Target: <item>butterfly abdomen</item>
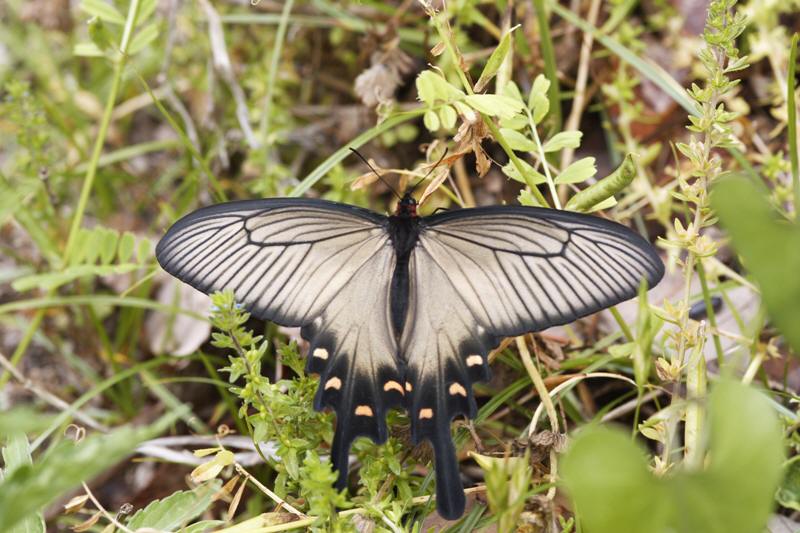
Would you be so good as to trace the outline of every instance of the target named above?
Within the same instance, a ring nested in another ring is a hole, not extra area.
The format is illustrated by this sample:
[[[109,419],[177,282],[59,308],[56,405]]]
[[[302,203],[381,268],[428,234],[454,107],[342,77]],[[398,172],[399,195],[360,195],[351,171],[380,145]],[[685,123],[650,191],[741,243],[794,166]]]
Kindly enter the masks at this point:
[[[392,325],[395,339],[399,340],[403,332],[408,311],[409,279],[409,262],[412,251],[417,244],[420,230],[418,217],[396,216],[389,217],[387,229],[396,255],[396,264],[392,275],[390,289],[390,308]]]

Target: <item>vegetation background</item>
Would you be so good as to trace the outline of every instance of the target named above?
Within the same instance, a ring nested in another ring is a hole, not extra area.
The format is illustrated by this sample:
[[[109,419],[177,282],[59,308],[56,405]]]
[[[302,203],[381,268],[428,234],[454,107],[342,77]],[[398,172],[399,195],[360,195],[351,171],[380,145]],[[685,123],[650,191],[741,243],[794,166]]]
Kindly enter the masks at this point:
[[[0,532],[81,531],[379,531],[672,532],[779,533],[799,531],[800,486],[798,393],[800,382],[800,230],[795,73],[800,4],[797,0],[467,0],[348,1],[5,0],[0,12]],[[409,445],[404,414],[392,413],[393,435],[385,446],[358,441],[349,490],[337,493],[326,457],[334,417],[310,409],[317,378],[304,374],[298,332],[249,319],[224,292],[209,300],[165,275],[154,260],[153,245],[171,223],[192,209],[226,199],[308,195],[390,211],[394,198],[348,150],[358,147],[389,180],[404,186],[450,149],[443,164],[425,180],[423,214],[440,207],[511,203],[588,211],[630,225],[657,245],[669,271],[658,288],[575,324],[505,341],[492,355],[493,380],[476,386],[480,410],[476,420],[453,425],[469,499],[465,517],[447,524],[435,515],[429,451]]]

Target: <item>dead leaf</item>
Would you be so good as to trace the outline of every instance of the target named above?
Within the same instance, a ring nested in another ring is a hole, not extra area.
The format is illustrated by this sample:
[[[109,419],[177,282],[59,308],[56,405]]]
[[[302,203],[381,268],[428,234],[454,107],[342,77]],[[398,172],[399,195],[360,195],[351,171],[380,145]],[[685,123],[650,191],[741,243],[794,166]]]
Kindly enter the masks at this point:
[[[73,498],[68,502],[64,506],[64,512],[67,514],[75,513],[76,512],[83,508],[86,502],[89,498],[88,494],[83,494]]]
[[[92,528],[98,521],[102,514],[99,510],[87,520],[70,528],[74,531],[78,533],[86,531]]]
[[[150,351],[156,354],[167,353],[177,356],[186,356],[192,354],[208,339],[212,327],[208,321],[181,314],[173,314],[160,311],[153,311],[145,321],[145,333]],[[207,313],[211,305],[210,298],[201,292],[164,273],[158,276],[162,283],[157,295],[158,302],[166,306],[175,306],[201,313]]]
[[[436,170],[434,176],[419,199],[419,204],[423,204],[427,198],[437,190],[444,182],[450,174],[450,170],[449,166],[443,166]]]

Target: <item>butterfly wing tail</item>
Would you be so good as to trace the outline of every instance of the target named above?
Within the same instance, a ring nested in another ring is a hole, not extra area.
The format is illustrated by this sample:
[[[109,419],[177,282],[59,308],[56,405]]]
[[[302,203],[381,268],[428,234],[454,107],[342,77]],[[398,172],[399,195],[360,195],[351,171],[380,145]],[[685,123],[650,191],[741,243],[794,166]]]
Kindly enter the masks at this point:
[[[455,520],[462,516],[465,508],[465,496],[460,477],[456,452],[451,439],[448,421],[448,424],[437,424],[437,429],[431,438],[435,459],[437,511],[444,519]]]

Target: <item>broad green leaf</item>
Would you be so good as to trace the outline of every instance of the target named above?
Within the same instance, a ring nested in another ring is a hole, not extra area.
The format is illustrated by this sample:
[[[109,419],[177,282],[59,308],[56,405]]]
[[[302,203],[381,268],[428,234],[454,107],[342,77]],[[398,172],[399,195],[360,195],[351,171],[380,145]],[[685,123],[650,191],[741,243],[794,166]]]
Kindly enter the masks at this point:
[[[551,138],[545,142],[543,148],[546,153],[558,151],[564,148],[577,148],[580,144],[582,136],[582,132],[578,131],[564,131],[556,134]]]
[[[79,443],[63,440],[31,466],[24,466],[17,469],[0,484],[0,531],[7,531],[25,517],[39,510],[85,481],[122,460],[131,453],[139,443],[160,433],[172,424],[176,417],[170,414],[151,426],[142,428],[124,427],[105,435],[91,435]]]
[[[706,471],[678,476],[673,479],[673,498],[676,503],[675,526],[680,533],[762,533],[772,511],[775,491],[780,481],[784,456],[781,427],[766,397],[753,389],[733,381],[722,381],[713,388],[709,404],[710,440],[709,465]]]
[[[755,390],[736,382],[718,381],[713,388],[708,402],[702,404],[708,408],[708,460],[704,462],[703,470],[693,471],[677,468],[665,477],[657,478],[649,472],[641,452],[624,433],[596,427],[585,429],[578,434],[564,458],[562,469],[564,484],[570,494],[587,533],[762,533],[772,511],[774,494],[780,480],[784,457],[781,426],[767,398]]]
[[[141,28],[136,34],[135,34],[130,43],[128,49],[128,54],[133,55],[144,49],[153,41],[158,37],[159,31],[159,27],[158,23],[151,23]]]
[[[587,533],[664,533],[670,509],[665,486],[649,472],[644,452],[621,432],[598,426],[589,426],[579,432],[565,455],[561,468],[563,482],[575,505],[575,509]]]
[[[138,511],[128,520],[127,527],[134,531],[140,528],[152,528],[157,530],[172,531],[187,524],[202,514],[211,504],[215,495],[219,490],[220,484],[217,480],[201,485],[190,491],[178,491],[163,499],[154,501]]]
[[[125,17],[111,4],[102,0],[80,0],[79,8],[86,13],[107,22],[121,26],[125,24]]]
[[[471,107],[480,112],[490,116],[496,116],[500,118],[510,118],[520,112],[524,107],[522,103],[506,96],[491,94],[474,94],[464,97],[464,101]]]
[[[453,99],[457,99],[462,97],[464,93],[452,85],[438,73],[430,70],[427,70],[420,73],[416,80],[416,85],[419,99],[431,106],[441,102],[448,102]]]
[[[439,118],[436,112],[432,108],[431,110],[426,111],[423,117],[423,122],[425,126],[429,131],[434,132],[438,130],[440,126]]]
[[[536,150],[536,144],[521,133],[512,129],[505,128],[501,128],[500,132],[503,137],[511,148],[518,151],[532,152]]]
[[[88,276],[102,276],[118,274],[125,274],[133,271],[141,267],[141,265],[132,263],[125,263],[113,265],[77,265],[68,267],[60,271],[40,274],[35,274],[22,277],[16,280],[12,283],[12,287],[17,291],[21,292],[37,288],[47,291],[51,290],[80,278]]]
[[[630,184],[636,174],[636,168],[631,155],[629,153],[619,167],[611,174],[586,188],[571,197],[565,206],[567,210],[587,212],[597,208],[602,202],[612,200],[614,195],[622,190]]]
[[[497,46],[490,56],[479,78],[474,87],[475,92],[481,92],[496,74],[502,65],[511,47],[511,33],[519,26],[515,26],[505,33]]]
[[[529,124],[528,117],[523,114],[518,114],[510,118],[504,118],[499,121],[501,127],[507,129],[511,129],[516,131],[520,131],[528,128]]]
[[[553,181],[557,184],[569,184],[582,182],[595,175],[597,170],[594,157],[585,157],[574,162],[561,172]]]
[[[439,116],[441,124],[445,129],[451,129],[455,127],[458,116],[457,113],[453,107],[449,105],[443,105],[439,111]]]
[[[523,173],[522,175],[512,161],[501,168],[502,172],[508,177],[524,184],[532,187],[546,182],[546,177],[533,168],[530,164],[520,159],[520,165],[523,169]]]
[[[528,107],[531,112],[534,123],[539,124],[549,112],[550,102],[548,96],[548,92],[550,85],[550,81],[541,73],[534,81],[528,97]]]
[[[523,100],[521,93],[516,83],[512,80],[507,82],[502,89],[502,95],[509,97],[522,102]]]
[[[730,235],[733,246],[742,258],[746,268],[758,284],[769,315],[796,353],[800,353],[800,285],[800,226],[781,217],[768,201],[768,193],[764,187],[743,176],[734,176],[720,181],[713,189],[711,199],[722,225]]]
[[[11,476],[18,468],[32,466],[32,461],[29,443],[24,433],[17,431],[9,434],[5,446],[2,450],[2,455],[5,469],[0,472],[0,480],[7,476]],[[7,532],[10,533],[45,533],[45,524],[44,519],[41,513],[31,513],[21,520]]]

